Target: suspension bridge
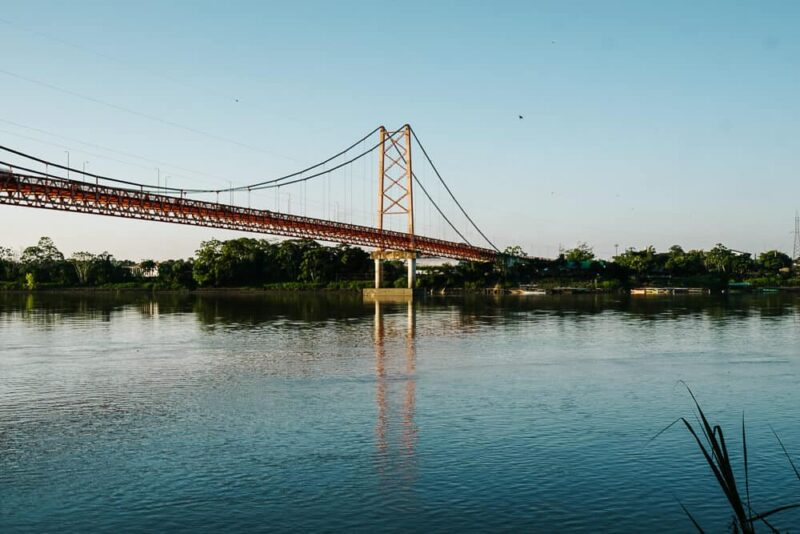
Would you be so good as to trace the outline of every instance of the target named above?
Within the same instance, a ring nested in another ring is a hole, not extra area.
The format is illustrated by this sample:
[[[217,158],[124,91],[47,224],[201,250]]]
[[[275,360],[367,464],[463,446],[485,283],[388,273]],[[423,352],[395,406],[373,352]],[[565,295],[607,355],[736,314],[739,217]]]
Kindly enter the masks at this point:
[[[0,161],[0,204],[244,231],[278,236],[310,239],[373,248],[372,256],[375,261],[375,286],[380,289],[382,282],[382,265],[385,260],[406,260],[408,267],[408,288],[414,287],[417,258],[423,256],[482,262],[495,260],[500,253],[464,209],[442,177],[412,128],[406,125],[396,130],[379,127],[338,153],[314,165],[280,177],[241,186],[217,189],[181,188],[149,184],[91,173],[43,159],[10,147],[0,145],[0,151],[10,156]],[[308,182],[352,165],[369,154],[377,154],[377,197],[375,225],[363,225],[266,209],[254,208],[218,202],[220,193],[246,192],[249,197],[252,192],[298,185],[305,187]],[[466,220],[488,246],[479,246],[466,239],[464,229],[457,228],[412,169],[412,141],[419,148],[443,187]],[[440,217],[457,236],[458,240],[419,235],[415,230],[415,184]],[[388,220],[397,216],[404,221],[404,229],[389,229]],[[355,150],[377,135],[377,142],[352,156]],[[215,193],[216,201],[191,198]]]

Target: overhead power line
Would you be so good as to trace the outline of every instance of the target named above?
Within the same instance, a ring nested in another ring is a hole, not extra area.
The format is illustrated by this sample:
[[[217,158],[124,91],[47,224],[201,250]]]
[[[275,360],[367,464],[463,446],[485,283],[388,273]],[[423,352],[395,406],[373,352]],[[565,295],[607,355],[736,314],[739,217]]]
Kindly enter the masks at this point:
[[[10,20],[0,17],[0,22],[18,30],[26,32],[72,48],[107,60],[131,69],[138,70],[147,74],[196,91],[204,92],[231,102],[239,102],[238,98],[205,88],[201,88],[177,78],[156,70],[129,62],[110,55],[75,43],[38,30],[36,30]]]
[[[105,106],[112,109],[150,120],[212,139],[235,145],[248,150],[267,154],[285,159],[294,161],[294,158],[270,152],[264,149],[209,132],[185,125],[163,118],[138,111],[102,100],[46,82],[18,74],[4,69],[0,69],[0,73],[18,79],[56,91],[80,99]]]

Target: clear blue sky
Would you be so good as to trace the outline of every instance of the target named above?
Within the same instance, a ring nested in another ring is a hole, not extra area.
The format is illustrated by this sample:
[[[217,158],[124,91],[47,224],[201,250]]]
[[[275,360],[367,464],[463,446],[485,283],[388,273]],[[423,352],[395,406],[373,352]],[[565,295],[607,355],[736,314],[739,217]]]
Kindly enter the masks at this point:
[[[558,247],[586,241],[602,256],[612,255],[615,246],[710,247],[718,242],[752,252],[775,248],[791,251],[793,215],[800,206],[800,2],[203,2],[3,1],[0,17],[0,142],[64,162],[69,149],[72,165],[127,178],[156,180],[156,165],[173,185],[249,184],[318,161],[381,123],[391,127],[411,122],[467,209],[498,245],[519,244],[535,255],[554,256]],[[236,236],[226,232],[0,206],[0,244],[20,248],[47,234],[66,252],[84,249],[135,259],[189,256],[204,238]],[[260,148],[256,151],[189,131],[198,130]],[[268,197],[251,201],[270,208]],[[294,194],[295,211],[303,200]]]

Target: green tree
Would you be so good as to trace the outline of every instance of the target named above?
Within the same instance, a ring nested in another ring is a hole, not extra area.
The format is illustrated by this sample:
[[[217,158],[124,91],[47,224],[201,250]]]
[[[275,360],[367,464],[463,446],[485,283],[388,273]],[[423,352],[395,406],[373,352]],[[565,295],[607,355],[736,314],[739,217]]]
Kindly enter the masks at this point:
[[[271,271],[275,269],[274,252],[273,248],[268,241],[249,238],[241,238],[225,241],[221,241],[214,239],[201,243],[201,247],[197,252],[197,256],[193,264],[193,275],[196,282],[202,286],[230,287],[237,286],[260,286],[271,278]]]
[[[299,281],[322,283],[332,281],[336,266],[333,256],[328,248],[315,243],[306,247],[300,266],[300,272]]]
[[[217,278],[217,284],[225,286],[261,286],[266,280],[266,271],[271,248],[267,241],[248,238],[241,238],[223,242],[218,259]]]
[[[28,265],[39,264],[53,264],[64,260],[64,256],[57,248],[51,238],[47,237],[41,237],[35,246],[28,247],[24,250],[20,261],[24,264]]]
[[[486,287],[491,285],[490,281],[493,270],[490,263],[466,261],[462,261],[457,264],[454,274],[458,276],[465,287]]]
[[[523,257],[527,257],[527,254],[520,245],[512,245],[514,246],[509,246],[504,249],[503,254],[507,256]]]
[[[14,257],[13,251],[9,248],[4,247],[0,247],[0,261],[13,261]]]
[[[299,270],[304,254],[305,249],[309,246],[309,240],[287,240],[278,244],[274,255],[274,259],[278,272],[276,281],[297,281],[299,278]]]
[[[791,267],[793,262],[790,256],[782,252],[776,250],[772,250],[761,253],[758,258],[757,263],[760,269],[765,272],[773,274],[777,273],[782,269]]]
[[[192,260],[182,260],[167,260],[160,263],[158,280],[159,286],[170,289],[194,289],[197,285],[193,275],[193,264]]]
[[[564,251],[564,257],[566,261],[578,263],[594,260],[595,256],[593,248],[584,243],[579,243],[575,248]]]
[[[29,290],[33,290],[37,288],[36,278],[34,273],[28,272],[25,276],[25,288]]]
[[[667,254],[667,259],[664,265],[665,270],[673,274],[685,276],[690,275],[700,275],[706,273],[705,260],[705,253],[700,250],[691,250],[687,252],[683,250],[679,245],[673,245]]]
[[[519,284],[524,272],[527,255],[520,245],[507,246],[502,254],[498,255],[494,265],[495,271],[500,274],[501,279],[508,283]],[[457,269],[453,272],[447,271],[448,287],[457,287],[464,284],[462,280],[460,284],[456,281],[459,272]]]
[[[728,275],[728,274],[732,273],[736,264],[736,253],[721,244],[718,244],[706,253],[705,257],[705,261],[707,269],[712,272],[716,272]]]
[[[634,248],[629,248],[621,254],[613,258],[616,263],[639,274],[649,273],[653,271],[656,264],[655,259],[656,252],[654,246],[650,246],[639,251]]]
[[[11,281],[17,279],[18,267],[17,262],[15,261],[13,252],[10,248],[0,247],[0,280],[7,281]]]
[[[69,263],[73,265],[80,284],[85,286],[87,283],[92,264],[95,260],[95,256],[88,252],[76,252],[70,258]]]
[[[733,264],[732,272],[739,275],[743,275],[755,271],[756,263],[753,259],[751,254],[747,253],[738,253],[735,258]]]
[[[159,265],[154,260],[150,259],[145,259],[147,260],[142,260],[139,264],[140,267],[145,271],[149,271],[154,269]]]
[[[339,279],[354,280],[365,280],[371,277],[372,262],[368,253],[360,248],[347,245],[339,245],[335,250],[335,255],[338,260],[337,276]]]
[[[21,255],[20,261],[25,272],[33,274],[37,283],[50,283],[58,285],[71,285],[76,277],[73,268],[65,260],[63,255],[57,248],[50,237],[41,237],[36,245],[26,248]]]
[[[222,242],[216,239],[201,242],[201,246],[196,252],[196,257],[192,268],[193,277],[197,284],[202,287],[214,286],[218,284],[218,263],[221,256]]]

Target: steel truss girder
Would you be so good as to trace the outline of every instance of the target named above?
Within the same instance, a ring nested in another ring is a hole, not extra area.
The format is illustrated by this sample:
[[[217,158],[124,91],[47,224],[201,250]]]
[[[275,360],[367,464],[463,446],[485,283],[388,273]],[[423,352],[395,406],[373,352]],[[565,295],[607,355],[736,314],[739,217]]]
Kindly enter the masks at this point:
[[[156,194],[139,190],[88,184],[80,181],[15,173],[0,172],[0,204],[4,204],[37,208],[209,227],[350,244],[371,247],[381,250],[406,250],[429,256],[472,261],[493,261],[497,254],[493,250],[422,236],[276,212]]]

